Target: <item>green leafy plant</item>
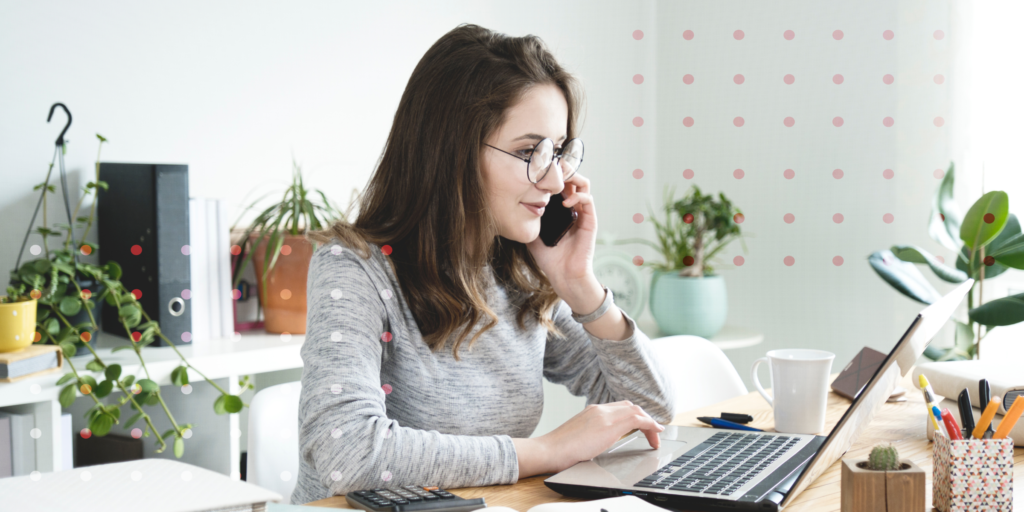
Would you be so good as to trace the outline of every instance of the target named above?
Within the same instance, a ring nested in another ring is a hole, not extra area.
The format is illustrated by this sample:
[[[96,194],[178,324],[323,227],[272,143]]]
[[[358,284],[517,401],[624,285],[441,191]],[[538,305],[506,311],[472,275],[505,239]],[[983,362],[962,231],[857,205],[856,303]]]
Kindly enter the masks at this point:
[[[1009,197],[1004,191],[990,191],[977,199],[964,216],[953,197],[954,167],[952,161],[933,199],[928,233],[934,240],[957,253],[955,268],[947,265],[924,249],[914,245],[894,245],[890,249],[873,252],[868,258],[869,265],[888,283],[907,297],[925,304],[930,304],[941,298],[941,294],[923,277],[916,264],[927,265],[940,280],[959,284],[971,278],[975,281],[968,296],[968,323],[955,320],[955,346],[945,350],[930,345],[923,355],[934,360],[960,360],[980,357],[980,342],[994,327],[1011,325],[1024,321],[1024,294],[1013,295],[974,306],[974,286],[983,291],[983,281],[1000,275],[1009,268],[1024,269],[1024,235],[1017,217],[1009,211]]]
[[[902,468],[899,458],[898,451],[894,445],[890,444],[885,446],[881,445],[874,446],[869,455],[867,469],[875,471],[896,471]]]
[[[239,244],[240,250],[235,257],[234,273],[231,287],[237,288],[242,278],[242,274],[256,249],[263,240],[267,240],[262,269],[262,289],[264,296],[268,291],[267,278],[275,267],[286,235],[296,235],[303,234],[309,230],[320,230],[330,226],[336,220],[346,220],[359,200],[358,191],[354,189],[348,206],[343,213],[320,189],[309,189],[304,185],[300,166],[293,160],[293,171],[292,182],[285,190],[281,200],[265,208],[248,226]],[[231,228],[233,232],[243,216],[273,192],[269,192],[245,207]],[[266,303],[266,296],[260,298],[260,303]],[[254,233],[258,235],[255,240],[250,236]]]
[[[162,453],[167,447],[166,438],[173,436],[173,452],[178,459],[183,456],[185,432],[193,427],[192,423],[179,424],[165,405],[158,383],[151,378],[141,350],[158,339],[163,339],[181,359],[181,364],[171,372],[171,380],[175,386],[189,385],[189,370],[201,376],[222,394],[212,404],[217,414],[236,413],[246,406],[239,396],[230,394],[193,367],[161,331],[159,324],[148,315],[136,298],[120,281],[121,267],[114,260],[98,266],[78,261],[76,251],[86,256],[99,249],[98,245],[84,241],[95,219],[95,199],[89,216],[77,216],[84,200],[90,193],[95,195],[100,188],[107,190],[108,184],[99,180],[99,150],[95,166],[96,178],[85,186],[74,212],[77,227],[85,227],[81,239],[74,241],[72,228],[65,224],[55,224],[56,230],[48,227],[45,207],[43,211],[43,225],[34,231],[43,238],[43,256],[22,264],[11,272],[7,295],[21,301],[26,295],[38,299],[37,312],[36,343],[51,343],[60,347],[71,370],[57,381],[58,386],[64,385],[59,394],[61,407],[68,407],[76,400],[76,389],[95,403],[87,412],[88,427],[92,435],[104,436],[117,424],[126,430],[141,419],[144,424],[143,437],[158,433],[151,417],[143,407],[159,405],[173,427],[158,435],[156,453]],[[118,318],[132,344],[115,347],[112,351],[133,350],[145,376],[123,375],[121,365],[105,363],[90,342],[99,328],[92,311],[100,300],[119,311]],[[80,346],[89,350],[94,358],[84,366],[88,373],[75,366],[71,359]],[[47,194],[56,192],[49,182],[53,167],[51,163],[44,182],[36,186],[35,190],[44,189],[42,199],[45,205]],[[100,400],[117,389],[124,397],[111,404],[104,404]],[[88,314],[89,321],[73,324],[68,320],[84,309]],[[64,237],[61,249],[50,249],[47,240],[51,237]],[[137,413],[127,420],[121,419],[121,409],[126,403]],[[80,287],[79,280],[90,280],[97,283],[96,292]],[[108,140],[98,134],[100,149]],[[66,153],[66,144],[59,149]]]
[[[720,191],[717,199],[712,195],[704,195],[695,184],[687,195],[678,201],[674,200],[674,188],[665,187],[664,210],[666,217],[664,224],[658,221],[652,213],[650,219],[655,226],[658,244],[639,238],[630,238],[611,241],[613,245],[632,243],[644,244],[654,248],[663,256],[665,263],[646,263],[642,264],[659,271],[678,271],[681,277],[700,277],[714,275],[714,267],[708,262],[729,243],[739,237],[746,253],[739,224],[743,219],[743,213]]]

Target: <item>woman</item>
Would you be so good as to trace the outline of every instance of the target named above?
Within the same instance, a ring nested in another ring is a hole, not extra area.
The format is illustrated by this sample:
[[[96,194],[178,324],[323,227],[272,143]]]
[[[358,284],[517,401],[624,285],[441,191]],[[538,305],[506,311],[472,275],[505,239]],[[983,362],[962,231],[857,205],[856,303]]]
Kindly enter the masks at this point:
[[[583,149],[576,137],[580,99],[576,82],[534,36],[514,38],[464,23],[439,39],[418,63],[401,98],[383,154],[364,194],[355,224],[341,222],[309,238],[322,244],[310,262],[306,340],[301,350],[304,366],[300,404],[300,473],[291,501],[300,504],[363,489],[431,484],[445,488],[515,483],[519,478],[559,471],[600,454],[627,432],[642,429],[654,449],[660,445],[658,434],[674,418],[674,394],[666,375],[653,358],[648,339],[614,304],[591,270],[598,221],[588,179],[576,172]],[[547,435],[530,439],[543,409],[543,377],[589,399],[586,409]],[[527,203],[547,204],[550,197],[559,194],[580,215],[572,228],[553,249],[539,239],[541,212]]]

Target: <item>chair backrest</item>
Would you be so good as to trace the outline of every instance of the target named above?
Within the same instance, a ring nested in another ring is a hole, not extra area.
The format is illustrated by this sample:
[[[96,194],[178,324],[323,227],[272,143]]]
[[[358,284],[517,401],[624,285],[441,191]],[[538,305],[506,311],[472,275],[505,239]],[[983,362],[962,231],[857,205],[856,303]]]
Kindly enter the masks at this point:
[[[652,345],[665,370],[669,373],[677,394],[676,412],[684,412],[712,404],[748,393],[740,375],[722,350],[705,338],[692,335],[673,335],[652,340]]]
[[[268,387],[257,392],[250,404],[248,421],[247,482],[277,492],[284,497],[283,503],[290,503],[290,497],[298,477],[299,465],[298,430],[298,412],[301,387],[301,380]]]

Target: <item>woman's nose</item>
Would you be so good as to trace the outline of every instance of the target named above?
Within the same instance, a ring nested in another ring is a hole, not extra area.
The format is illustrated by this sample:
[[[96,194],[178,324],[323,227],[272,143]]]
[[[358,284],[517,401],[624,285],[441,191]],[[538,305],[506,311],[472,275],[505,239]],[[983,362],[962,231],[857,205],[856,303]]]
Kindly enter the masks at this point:
[[[550,190],[552,194],[559,194],[564,188],[564,182],[563,178],[564,174],[561,158],[557,158],[559,159],[552,161],[546,174],[541,181],[537,183],[538,186],[547,190]]]

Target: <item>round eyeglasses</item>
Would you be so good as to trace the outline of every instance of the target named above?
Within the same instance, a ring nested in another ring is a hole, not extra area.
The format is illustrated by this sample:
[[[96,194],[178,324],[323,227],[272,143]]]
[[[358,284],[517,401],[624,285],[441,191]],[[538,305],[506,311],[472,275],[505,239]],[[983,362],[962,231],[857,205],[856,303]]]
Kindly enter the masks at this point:
[[[584,147],[583,143],[579,138],[574,138],[568,141],[555,154],[554,142],[549,138],[543,138],[531,149],[516,150],[515,154],[507,152],[489,144],[486,145],[523,161],[527,164],[527,176],[530,181],[535,184],[543,180],[550,169],[552,163],[557,159],[563,174],[563,181],[570,179],[578,169],[583,159]]]

